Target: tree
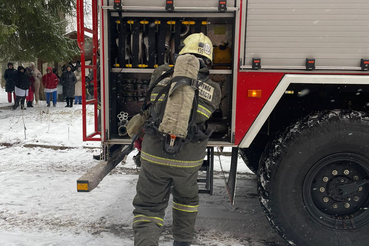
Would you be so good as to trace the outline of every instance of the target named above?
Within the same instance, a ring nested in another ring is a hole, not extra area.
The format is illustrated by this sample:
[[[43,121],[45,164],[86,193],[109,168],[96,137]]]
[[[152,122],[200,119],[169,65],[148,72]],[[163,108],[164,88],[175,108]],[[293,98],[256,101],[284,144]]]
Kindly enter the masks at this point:
[[[30,61],[38,58],[46,62],[61,61],[68,60],[72,57],[78,54],[78,48],[75,40],[71,40],[64,36],[67,23],[64,17],[72,14],[75,7],[75,0],[10,0],[0,0],[0,59],[4,61]]]

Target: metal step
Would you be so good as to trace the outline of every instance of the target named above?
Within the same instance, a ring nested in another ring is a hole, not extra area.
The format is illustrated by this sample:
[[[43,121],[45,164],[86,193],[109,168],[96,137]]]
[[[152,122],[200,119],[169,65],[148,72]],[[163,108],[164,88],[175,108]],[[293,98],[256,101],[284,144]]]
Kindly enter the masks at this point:
[[[197,180],[197,182],[199,186],[199,193],[204,193],[208,194],[213,195],[213,181],[214,177],[213,173],[214,167],[214,147],[207,147],[207,156],[199,170],[199,177]],[[203,178],[204,174],[205,171],[205,178]]]

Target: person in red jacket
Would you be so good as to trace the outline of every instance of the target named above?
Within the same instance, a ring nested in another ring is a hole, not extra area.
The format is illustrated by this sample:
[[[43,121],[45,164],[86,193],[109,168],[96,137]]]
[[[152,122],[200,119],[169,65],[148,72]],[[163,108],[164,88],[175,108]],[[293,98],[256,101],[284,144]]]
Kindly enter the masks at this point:
[[[46,96],[47,107],[50,107],[50,97],[52,97],[53,105],[55,107],[56,107],[57,99],[57,86],[59,81],[57,76],[52,72],[52,68],[48,66],[47,70],[47,74],[45,74],[42,78],[42,82],[45,89],[44,89]]]

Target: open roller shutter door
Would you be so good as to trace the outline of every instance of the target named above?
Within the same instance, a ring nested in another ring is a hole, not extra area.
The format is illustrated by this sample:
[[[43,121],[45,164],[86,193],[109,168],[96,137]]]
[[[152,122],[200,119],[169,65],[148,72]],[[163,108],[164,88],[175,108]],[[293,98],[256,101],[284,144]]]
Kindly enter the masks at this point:
[[[360,67],[360,59],[369,57],[369,0],[357,0],[352,3],[348,1],[326,0],[312,0],[308,2],[304,0],[249,0],[247,8],[247,22],[244,65],[252,65],[252,58],[261,58],[262,66],[305,66],[306,58],[315,58],[317,66],[345,67]]]

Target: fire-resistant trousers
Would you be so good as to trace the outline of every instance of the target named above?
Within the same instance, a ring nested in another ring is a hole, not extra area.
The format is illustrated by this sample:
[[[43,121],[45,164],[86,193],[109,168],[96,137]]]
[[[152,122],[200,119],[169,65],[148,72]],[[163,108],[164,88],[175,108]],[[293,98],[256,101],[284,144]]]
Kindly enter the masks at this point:
[[[172,232],[175,241],[184,242],[191,242],[195,234],[195,223],[197,215],[199,201],[197,180],[199,167],[186,168],[180,167],[173,167],[156,164],[146,161],[141,158],[141,169],[136,189],[137,193],[134,199],[133,204],[135,208],[134,211],[133,227],[135,235],[134,246],[157,246],[164,220],[165,210],[168,204],[169,197],[171,192],[173,196],[173,217]]]

